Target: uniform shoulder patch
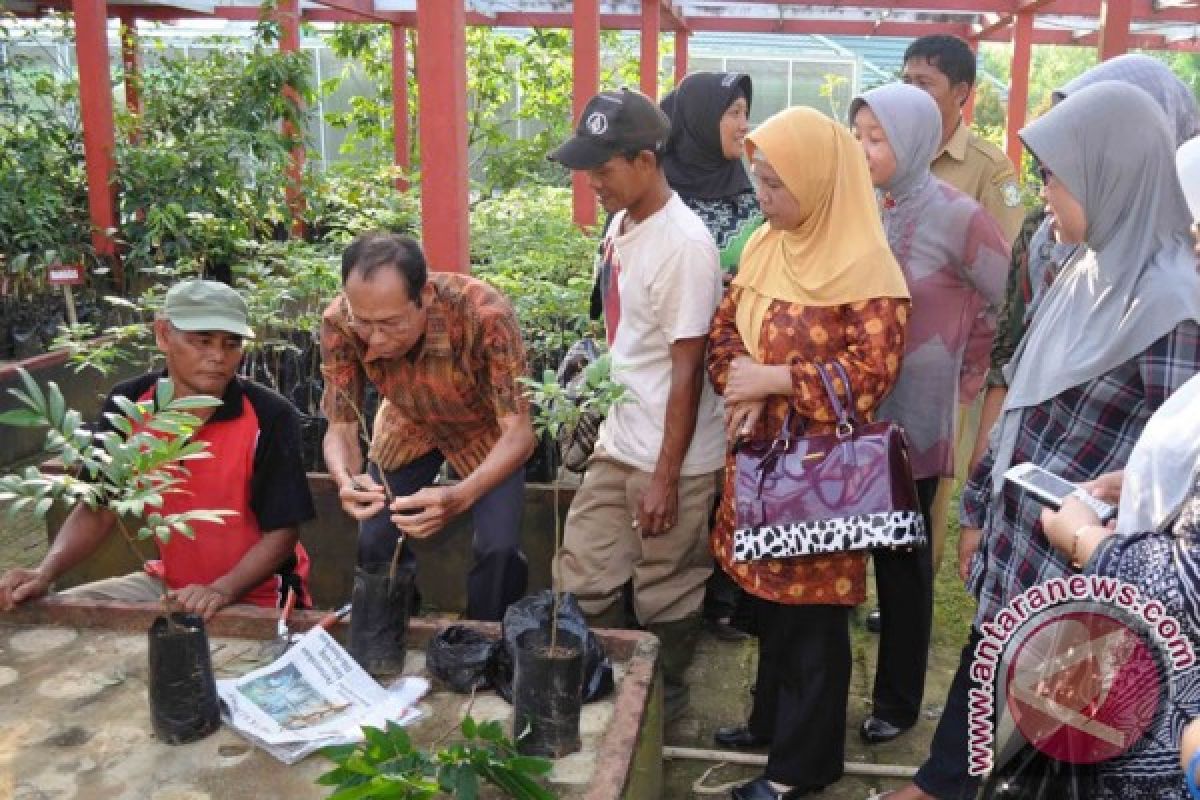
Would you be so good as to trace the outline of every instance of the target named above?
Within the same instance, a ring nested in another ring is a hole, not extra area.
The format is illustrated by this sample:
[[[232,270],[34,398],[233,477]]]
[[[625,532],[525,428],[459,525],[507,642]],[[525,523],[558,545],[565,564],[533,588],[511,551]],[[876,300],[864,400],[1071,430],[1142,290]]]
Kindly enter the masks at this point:
[[[1002,185],[1000,190],[1002,198],[1006,206],[1011,207],[1016,207],[1020,205],[1021,201],[1021,197],[1019,188],[1015,180],[1009,180]]]

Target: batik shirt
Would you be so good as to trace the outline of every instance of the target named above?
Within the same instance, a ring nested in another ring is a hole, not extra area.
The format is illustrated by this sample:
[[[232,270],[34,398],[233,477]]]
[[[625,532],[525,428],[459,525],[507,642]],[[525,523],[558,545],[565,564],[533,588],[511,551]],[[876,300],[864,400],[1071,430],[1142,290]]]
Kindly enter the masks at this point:
[[[321,335],[322,374],[326,383],[321,409],[331,422],[356,422],[363,403],[364,382],[369,380],[378,390],[382,401],[375,420],[370,459],[385,471],[397,469],[437,448],[460,476],[470,475],[491,451],[501,435],[498,419],[527,411],[528,402],[519,380],[527,374],[525,350],[515,312],[506,298],[490,285],[465,275],[436,273],[427,278],[435,293],[427,308],[426,332],[410,354],[390,359],[370,359],[367,344],[351,328],[345,295],[339,294],[323,313]]]

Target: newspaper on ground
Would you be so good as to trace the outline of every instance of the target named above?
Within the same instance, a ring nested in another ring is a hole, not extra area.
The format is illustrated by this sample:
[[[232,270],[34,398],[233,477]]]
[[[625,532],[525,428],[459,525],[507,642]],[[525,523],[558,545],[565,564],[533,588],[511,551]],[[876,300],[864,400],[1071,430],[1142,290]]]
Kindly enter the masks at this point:
[[[420,677],[404,677],[386,689],[369,676],[323,628],[317,627],[305,634],[280,658],[239,678],[216,681],[225,723],[284,763],[291,764],[324,747],[363,741],[362,726],[385,727],[388,720],[405,726],[424,715],[415,705],[429,689],[429,682]]]

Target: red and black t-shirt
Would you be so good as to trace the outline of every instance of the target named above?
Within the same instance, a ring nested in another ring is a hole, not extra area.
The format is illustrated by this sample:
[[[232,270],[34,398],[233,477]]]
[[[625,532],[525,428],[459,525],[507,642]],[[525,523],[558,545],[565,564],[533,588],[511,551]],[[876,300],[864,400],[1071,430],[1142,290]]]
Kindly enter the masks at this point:
[[[174,534],[166,545],[159,544],[165,583],[173,590],[192,584],[209,584],[230,571],[266,532],[295,527],[316,516],[304,469],[299,414],[280,394],[251,381],[236,378],[228,385],[221,404],[195,434],[194,440],[204,440],[211,457],[187,461],[185,480],[179,491],[166,494],[159,513],[170,514],[199,509],[234,511],[221,523],[193,522],[194,538]],[[306,550],[297,542],[293,556],[279,571],[235,601],[270,607],[279,605],[285,583],[299,589],[301,605],[310,605],[307,584],[310,564]],[[110,429],[105,412],[119,413],[113,398],[120,395],[136,402],[151,398],[160,374],[148,374],[114,386],[101,412],[101,428]]]

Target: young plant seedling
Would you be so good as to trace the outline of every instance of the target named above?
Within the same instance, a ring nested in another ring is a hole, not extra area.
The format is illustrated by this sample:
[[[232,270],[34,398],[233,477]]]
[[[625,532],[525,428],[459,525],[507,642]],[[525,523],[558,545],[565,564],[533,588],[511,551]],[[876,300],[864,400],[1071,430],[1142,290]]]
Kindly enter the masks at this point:
[[[570,436],[583,418],[591,414],[601,418],[614,406],[625,401],[626,386],[611,378],[611,363],[609,353],[604,353],[584,369],[582,383],[570,388],[562,385],[553,370],[545,369],[541,382],[528,378],[522,378],[529,400],[536,410],[533,417],[534,427],[539,437],[547,434],[556,442]],[[558,562],[562,535],[559,506],[561,484],[556,475],[552,485],[554,527],[554,564]],[[557,646],[558,618],[560,595],[555,576],[553,595],[550,650],[554,651]]]
[[[537,780],[550,771],[552,764],[544,759],[518,755],[512,741],[505,736],[500,722],[478,723],[467,713],[459,727],[463,740],[441,748],[437,742],[427,751],[415,748],[404,728],[390,721],[385,729],[364,726],[365,741],[361,744],[327,748],[321,752],[337,766],[317,779],[319,784],[335,788],[328,800],[353,800],[357,798],[394,798],[398,800],[430,800],[444,793],[460,800],[477,800],[482,783],[492,784],[514,800],[553,800],[555,795]]]
[[[114,514],[116,526],[138,562],[146,561],[136,542],[153,538],[164,544],[175,534],[193,538],[192,523],[201,521],[219,523],[235,512],[220,510],[197,510],[165,515],[158,512],[165,494],[180,490],[189,460],[211,457],[206,442],[191,440],[204,421],[193,412],[216,407],[221,401],[209,396],[175,397],[173,382],[165,378],[158,382],[153,397],[138,403],[123,397],[113,398],[120,412],[106,414],[112,430],[94,434],[84,426],[81,412],[67,408],[59,387],[50,381],[44,391],[23,368],[18,370],[24,388],[8,390],[22,406],[0,414],[0,424],[20,427],[47,428],[45,453],[62,462],[62,473],[34,466],[0,477],[0,501],[8,501],[10,515],[27,507],[38,517],[44,517],[57,499],[72,507],[81,502],[92,510],[106,509]],[[132,533],[124,520],[126,516],[139,520],[140,527]],[[164,584],[162,605],[169,612],[170,599]]]

